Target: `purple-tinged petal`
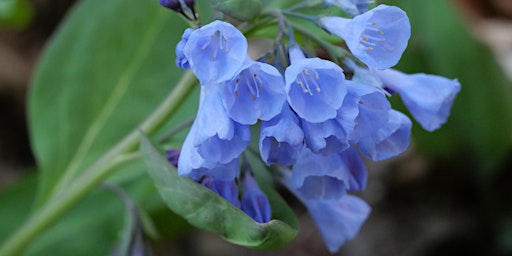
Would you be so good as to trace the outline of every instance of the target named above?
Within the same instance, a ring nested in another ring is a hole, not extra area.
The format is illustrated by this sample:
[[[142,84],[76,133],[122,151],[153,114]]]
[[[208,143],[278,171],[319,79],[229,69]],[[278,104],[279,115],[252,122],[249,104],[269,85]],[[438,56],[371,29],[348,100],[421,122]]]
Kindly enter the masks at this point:
[[[238,187],[235,179],[231,180],[226,180],[228,181],[218,179],[208,176],[209,177],[204,177],[202,181],[201,180],[201,185],[205,186],[220,196],[233,205],[239,209],[241,205],[238,196]]]
[[[313,152],[318,154],[327,155],[344,151],[346,149],[349,147],[348,137],[347,133],[341,124],[335,119],[330,119],[320,123],[311,123],[304,120],[300,123],[303,129],[306,145]]]
[[[268,199],[266,195],[262,192],[257,183],[250,173],[246,173],[243,178],[242,191],[242,196],[241,209],[256,222],[263,223],[270,221],[271,217],[271,207]]]
[[[189,37],[193,30],[194,29],[188,28],[184,31],[184,32],[180,41],[176,46],[175,52],[176,54],[176,63],[177,67],[184,69],[189,69],[190,65],[187,58],[186,57],[183,52],[183,50],[187,42]]]

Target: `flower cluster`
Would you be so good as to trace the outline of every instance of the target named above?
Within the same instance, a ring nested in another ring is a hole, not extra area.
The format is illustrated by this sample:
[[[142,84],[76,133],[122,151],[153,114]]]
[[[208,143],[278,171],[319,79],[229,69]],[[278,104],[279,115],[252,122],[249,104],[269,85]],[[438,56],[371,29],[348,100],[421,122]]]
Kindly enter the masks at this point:
[[[433,131],[446,121],[453,101],[460,88],[458,81],[424,73],[409,75],[391,69],[400,59],[410,36],[410,24],[405,12],[394,6],[380,5],[369,11],[369,1],[325,1],[326,4],[339,6],[354,17],[350,19],[339,17],[319,17],[317,24],[327,31],[344,39],[349,50],[362,66],[347,58],[345,65],[353,75],[350,80],[346,78],[344,71],[337,63],[315,57],[306,57],[301,47],[290,38],[287,48],[289,65],[282,72],[270,64],[253,60],[248,56],[248,44],[244,35],[230,23],[218,20],[198,28],[186,30],[176,48],[176,63],[179,67],[192,70],[201,84],[200,104],[197,116],[183,145],[177,166],[179,174],[190,177],[215,192],[259,222],[268,222],[271,218],[271,208],[268,200],[255,181],[250,171],[240,167],[241,156],[251,142],[250,126],[259,126],[259,150],[262,161],[269,165],[278,165],[280,181],[305,205],[315,220],[330,251],[335,253],[345,241],[354,238],[371,209],[363,200],[347,193],[365,189],[367,173],[362,156],[378,162],[402,154],[408,148],[412,122],[406,115],[393,109],[387,99],[388,95],[398,93],[414,118],[428,131]]]

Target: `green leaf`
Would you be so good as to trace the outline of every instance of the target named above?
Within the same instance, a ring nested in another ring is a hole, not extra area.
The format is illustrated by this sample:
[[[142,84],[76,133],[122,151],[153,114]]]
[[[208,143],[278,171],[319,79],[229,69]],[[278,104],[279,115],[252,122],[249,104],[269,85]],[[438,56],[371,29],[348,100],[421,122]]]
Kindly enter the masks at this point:
[[[273,219],[267,223],[257,223],[240,210],[229,203],[213,192],[188,178],[178,176],[176,171],[145,136],[141,134],[141,150],[148,167],[148,171],[154,182],[156,187],[164,201],[170,209],[187,220],[191,224],[199,228],[217,233],[229,242],[256,249],[274,249],[284,246],[294,239],[297,234],[297,229],[286,223],[294,223],[295,220],[289,221],[276,215],[276,211],[273,212]],[[286,205],[272,205],[273,210]]]
[[[242,21],[246,21],[254,18],[260,14],[262,9],[262,4],[260,0],[209,0],[213,8],[225,14],[234,18]]]
[[[80,2],[72,11],[49,44],[37,67],[29,96],[29,120],[32,146],[41,170],[38,205],[43,204],[48,198],[68,184],[70,180],[103,154],[118,141],[131,131],[165,98],[181,73],[174,65],[174,48],[180,37],[185,26],[178,15],[160,6],[157,1],[121,0],[86,0]]]
[[[2,0],[0,3],[0,26],[6,27],[8,28],[21,30],[27,27],[33,19],[34,15],[34,9],[31,2],[24,0]]]

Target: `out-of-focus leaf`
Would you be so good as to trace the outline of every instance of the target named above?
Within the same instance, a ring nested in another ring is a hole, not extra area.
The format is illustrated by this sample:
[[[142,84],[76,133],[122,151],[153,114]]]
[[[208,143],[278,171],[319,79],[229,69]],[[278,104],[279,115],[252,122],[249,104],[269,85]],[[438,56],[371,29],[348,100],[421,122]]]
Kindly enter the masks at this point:
[[[213,192],[190,179],[186,177],[180,177],[175,170],[146,137],[142,134],[141,150],[148,167],[148,171],[154,182],[161,196],[171,210],[183,217],[190,223],[196,227],[217,233],[227,240],[235,244],[257,249],[272,249],[282,247],[294,239],[297,234],[297,228],[289,225],[294,225],[294,220],[288,221],[285,216],[279,216],[280,212],[274,211],[271,221],[263,224],[255,222],[243,212],[229,203]],[[287,207],[284,205],[272,205],[273,208],[280,207]]]
[[[258,15],[259,15],[262,9],[262,4],[260,0],[210,0],[212,7],[219,11],[224,13],[229,16],[242,21],[246,21],[256,17]]]
[[[512,87],[488,48],[478,42],[468,33],[467,24],[463,24],[462,20],[449,1],[440,0],[418,1],[389,1],[389,3],[398,5],[408,13],[412,26],[412,37],[405,55],[397,68],[412,73],[421,72],[438,74],[451,78],[458,78],[462,85],[461,90],[455,101],[449,122],[439,130],[432,134],[422,131],[417,124],[414,133],[416,141],[420,148],[435,156],[452,160],[459,158],[459,162],[467,163],[467,168],[473,168],[479,170],[485,177],[504,158],[511,145],[512,121]]]
[[[22,29],[26,27],[33,20],[34,12],[32,4],[26,0],[2,0],[0,3],[0,26],[9,28],[14,29]]]
[[[163,99],[170,91],[181,73],[174,64],[174,48],[180,37],[185,26],[177,14],[160,6],[157,1],[121,0],[86,0],[80,2],[72,11],[49,44],[37,67],[29,97],[29,122],[33,149],[41,170],[39,204],[44,203],[63,177],[64,172],[77,174],[138,125]]]

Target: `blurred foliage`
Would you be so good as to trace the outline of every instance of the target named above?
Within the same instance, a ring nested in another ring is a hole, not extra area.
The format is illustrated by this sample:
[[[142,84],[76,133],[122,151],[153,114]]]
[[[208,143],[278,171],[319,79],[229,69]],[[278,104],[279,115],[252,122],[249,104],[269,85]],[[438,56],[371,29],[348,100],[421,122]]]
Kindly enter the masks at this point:
[[[34,15],[34,11],[32,3],[27,0],[2,0],[0,3],[0,27],[3,27],[13,29],[20,30],[28,26],[32,20]]]

